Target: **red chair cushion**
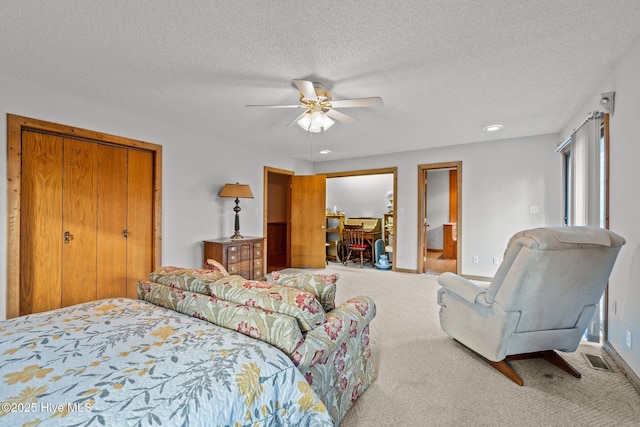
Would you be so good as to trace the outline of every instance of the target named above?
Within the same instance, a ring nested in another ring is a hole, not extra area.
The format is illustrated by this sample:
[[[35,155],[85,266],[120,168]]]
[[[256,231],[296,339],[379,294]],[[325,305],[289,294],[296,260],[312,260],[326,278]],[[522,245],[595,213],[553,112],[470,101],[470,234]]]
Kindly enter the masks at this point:
[[[366,249],[370,246],[367,244],[351,244],[349,245],[351,248],[360,249]]]

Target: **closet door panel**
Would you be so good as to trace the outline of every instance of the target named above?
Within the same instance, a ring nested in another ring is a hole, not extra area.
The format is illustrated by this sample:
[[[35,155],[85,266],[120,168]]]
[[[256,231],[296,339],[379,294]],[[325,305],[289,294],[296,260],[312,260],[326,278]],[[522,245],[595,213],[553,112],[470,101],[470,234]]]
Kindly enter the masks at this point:
[[[126,254],[127,250],[127,242],[124,235],[127,219],[127,149],[104,145],[99,145],[97,161],[97,272],[97,298],[125,297],[127,284]]]
[[[63,141],[61,137],[27,131],[22,131],[21,172],[20,237],[20,315],[35,313],[59,308],[61,303],[61,295],[62,229],[62,153]]]
[[[64,185],[63,198],[63,232],[69,235],[63,246],[62,269],[62,307],[96,300],[96,241],[97,219],[97,181],[96,177],[97,153],[97,144],[72,139],[64,138],[64,155],[63,178]]]
[[[127,242],[127,271],[128,277],[127,296],[131,298],[137,298],[137,281],[145,279],[152,270],[154,257],[153,248],[153,226],[154,222],[153,207],[154,202],[153,165],[153,156],[151,152],[140,151],[131,149],[128,155],[128,196],[127,227],[129,232]]]

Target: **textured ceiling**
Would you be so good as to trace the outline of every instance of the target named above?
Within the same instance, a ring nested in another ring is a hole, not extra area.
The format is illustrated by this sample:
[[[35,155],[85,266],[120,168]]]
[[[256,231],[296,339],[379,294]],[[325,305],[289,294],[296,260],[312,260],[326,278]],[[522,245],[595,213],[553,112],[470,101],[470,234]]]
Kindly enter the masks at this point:
[[[285,155],[320,161],[480,141],[559,132],[640,34],[640,1],[634,0],[483,0],[329,1],[315,2],[294,0],[252,1],[137,1],[3,0],[0,7],[0,78],[47,88],[150,119],[210,133],[212,141],[268,148]],[[359,120],[353,126],[338,123],[325,133],[309,135],[297,126],[285,127],[299,111],[290,109],[247,109],[246,104],[296,104],[298,94],[291,81],[296,77],[320,82],[338,99],[380,95],[386,104],[379,108],[341,110]],[[495,122],[505,125],[499,133],[485,133],[482,128]],[[333,150],[327,157],[316,154],[319,149]]]

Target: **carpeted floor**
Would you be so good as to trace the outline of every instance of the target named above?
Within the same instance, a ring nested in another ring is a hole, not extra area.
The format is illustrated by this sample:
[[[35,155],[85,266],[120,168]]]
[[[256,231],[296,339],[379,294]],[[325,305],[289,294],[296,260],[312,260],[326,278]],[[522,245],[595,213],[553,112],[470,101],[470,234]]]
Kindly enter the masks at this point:
[[[582,379],[577,379],[543,360],[526,360],[513,362],[513,366],[524,380],[524,387],[518,386],[497,372],[479,357],[447,336],[439,327],[438,306],[436,302],[437,276],[398,273],[330,263],[325,271],[340,273],[336,304],[363,293],[376,301],[377,315],[371,324],[370,333],[376,367],[377,380],[356,403],[343,420],[341,427],[399,426],[640,426],[640,395],[617,368],[611,359],[599,346],[584,344],[575,352],[561,355],[582,373]],[[601,355],[613,370],[607,371],[593,369],[587,362],[584,353]]]

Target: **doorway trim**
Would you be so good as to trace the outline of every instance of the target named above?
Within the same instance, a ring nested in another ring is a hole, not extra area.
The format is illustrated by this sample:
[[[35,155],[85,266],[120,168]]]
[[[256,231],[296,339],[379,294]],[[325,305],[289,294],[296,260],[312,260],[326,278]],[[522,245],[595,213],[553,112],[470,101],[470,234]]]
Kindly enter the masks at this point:
[[[385,168],[369,169],[350,171],[323,173],[327,178],[332,178],[356,176],[387,174],[393,174],[393,201],[392,212],[394,216],[393,223],[394,231],[394,237],[392,243],[392,271],[397,271],[396,267],[397,241],[397,225],[398,221],[397,208],[397,183],[398,167],[389,167]]]
[[[460,276],[462,269],[462,168],[462,161],[454,161],[440,163],[424,164],[418,165],[418,202],[417,210],[418,214],[417,221],[417,233],[418,237],[417,242],[418,263],[417,268],[418,273],[421,274],[425,272],[425,264],[423,260],[423,248],[426,248],[427,243],[425,233],[421,233],[426,212],[424,210],[426,194],[426,186],[424,176],[426,171],[432,170],[449,169],[456,169],[457,190],[456,200],[457,206],[456,211],[457,237],[456,248],[457,252],[456,273]]]
[[[22,130],[31,130],[85,140],[92,142],[139,149],[153,153],[153,199],[153,269],[161,264],[162,251],[161,244],[162,146],[155,144],[89,130],[11,114],[7,114],[7,269],[7,275],[6,318],[18,317],[20,310],[20,212],[22,168],[21,158],[22,152]]]

